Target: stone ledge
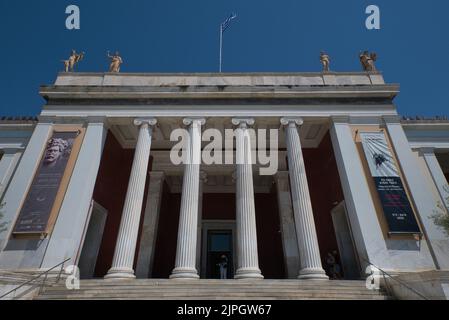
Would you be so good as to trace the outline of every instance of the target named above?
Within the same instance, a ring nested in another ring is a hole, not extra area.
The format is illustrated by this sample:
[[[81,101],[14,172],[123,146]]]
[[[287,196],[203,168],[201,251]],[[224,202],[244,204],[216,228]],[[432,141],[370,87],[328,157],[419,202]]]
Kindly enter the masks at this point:
[[[179,73],[107,73],[72,73],[59,73],[55,83],[56,86],[151,86],[162,87],[185,86],[310,86],[314,85],[331,86],[364,85],[364,86],[385,84],[382,74],[375,72],[340,72],[318,73],[225,73],[193,73],[189,74]]]
[[[228,87],[225,89],[220,89],[215,86],[204,87],[190,86],[186,88],[180,87],[134,86],[58,86],[41,86],[40,93],[46,100],[61,99],[101,99],[105,100],[118,99],[228,99],[308,99],[327,99],[331,98],[340,99],[354,99],[358,98],[365,99],[369,98],[386,99],[393,100],[399,91],[399,86],[395,85],[379,85],[361,86],[357,85],[353,86],[279,86],[275,87],[271,86],[264,87],[260,86],[251,86],[247,87],[241,86]]]

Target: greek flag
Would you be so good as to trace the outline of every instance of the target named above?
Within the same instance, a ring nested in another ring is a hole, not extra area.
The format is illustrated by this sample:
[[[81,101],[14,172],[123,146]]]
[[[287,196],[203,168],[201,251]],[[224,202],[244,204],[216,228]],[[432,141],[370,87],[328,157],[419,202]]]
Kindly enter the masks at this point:
[[[232,13],[221,25],[221,31],[223,32],[228,28],[230,23],[233,19],[237,17],[238,16],[234,13]]]

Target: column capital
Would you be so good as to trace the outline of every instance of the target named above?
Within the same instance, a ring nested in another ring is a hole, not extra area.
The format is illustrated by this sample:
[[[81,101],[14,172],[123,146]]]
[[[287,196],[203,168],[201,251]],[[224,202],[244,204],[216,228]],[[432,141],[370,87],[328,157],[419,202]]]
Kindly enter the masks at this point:
[[[302,126],[303,122],[304,123],[303,119],[299,117],[292,118],[286,117],[284,117],[280,119],[280,123],[285,126]]]
[[[143,125],[154,126],[157,124],[157,119],[155,118],[137,118],[133,120],[134,125],[139,126],[139,127]]]
[[[206,119],[204,118],[200,118],[191,117],[187,118],[184,118],[183,120],[183,124],[187,126],[189,126],[195,123],[196,123],[202,126],[205,125],[206,121]]]
[[[242,128],[247,128],[245,127],[251,126],[255,124],[255,119],[253,118],[232,118],[232,120],[231,120],[233,125],[238,126]]]

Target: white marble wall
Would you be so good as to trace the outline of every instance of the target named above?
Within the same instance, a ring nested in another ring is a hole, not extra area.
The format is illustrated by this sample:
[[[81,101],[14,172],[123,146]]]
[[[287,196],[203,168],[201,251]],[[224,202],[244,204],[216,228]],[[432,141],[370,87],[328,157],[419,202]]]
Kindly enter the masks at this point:
[[[432,217],[437,206],[435,199],[430,191],[423,182],[424,178],[421,171],[415,155],[413,154],[402,126],[396,117],[384,117],[385,125],[391,140],[411,194],[412,200],[418,212],[418,216],[425,236],[435,264],[437,268],[444,270],[449,270],[449,238],[443,229],[435,224]]]
[[[79,249],[82,243],[85,229],[88,224],[89,212],[93,193],[107,132],[107,129],[102,121],[96,121],[88,124],[84,139],[64,198],[63,202],[42,263],[42,268],[50,268],[68,258],[72,258],[69,263],[75,264],[79,256]]]
[[[334,118],[330,132],[348,213],[349,222],[351,227],[359,260],[362,266],[366,265],[365,259],[386,270],[395,271],[428,270],[435,269],[435,264],[426,241],[422,240],[405,240],[388,238],[383,234],[380,223],[369,187],[365,173],[362,166],[363,159],[359,154],[355,144],[348,117]],[[414,170],[418,171],[416,165]],[[406,142],[406,146],[411,151]]]
[[[28,188],[32,181],[33,177],[43,153],[48,139],[52,131],[52,123],[43,121],[37,124],[19,164],[2,201],[6,204],[3,209],[4,219],[7,223],[7,230],[0,233],[0,268],[4,269],[23,268],[36,268],[40,267],[48,239],[27,240],[19,241],[12,240],[8,241],[20,206],[26,195]]]

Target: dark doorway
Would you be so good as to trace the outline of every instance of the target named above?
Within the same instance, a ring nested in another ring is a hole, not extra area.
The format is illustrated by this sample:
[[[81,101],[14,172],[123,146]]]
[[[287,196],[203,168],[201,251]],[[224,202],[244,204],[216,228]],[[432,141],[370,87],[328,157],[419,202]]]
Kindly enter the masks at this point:
[[[209,230],[207,234],[207,270],[206,277],[209,279],[221,279],[220,268],[220,264],[226,261],[226,270],[225,274],[227,279],[232,279],[234,275],[233,264],[233,245],[232,230]]]

